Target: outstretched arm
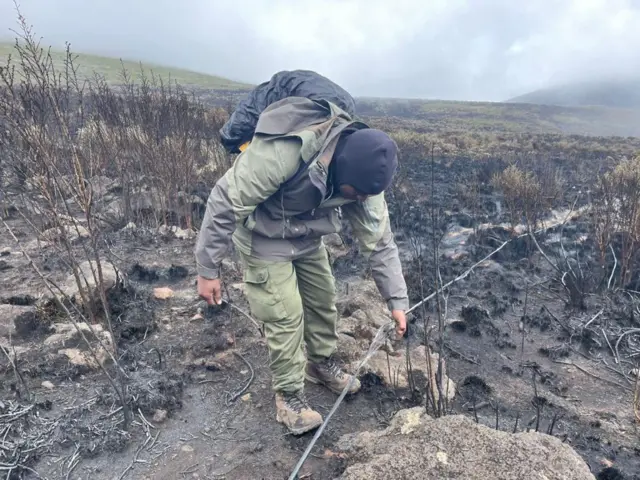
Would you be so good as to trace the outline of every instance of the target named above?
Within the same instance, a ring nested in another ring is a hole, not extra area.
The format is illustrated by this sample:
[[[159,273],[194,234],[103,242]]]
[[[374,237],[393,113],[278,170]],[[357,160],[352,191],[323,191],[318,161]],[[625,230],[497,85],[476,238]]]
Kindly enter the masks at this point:
[[[353,202],[342,207],[345,217],[349,220],[364,256],[368,259],[377,288],[391,311],[406,311],[409,307],[406,283],[403,274],[399,256],[399,252],[390,227],[389,215],[384,193],[370,197],[363,203]]]

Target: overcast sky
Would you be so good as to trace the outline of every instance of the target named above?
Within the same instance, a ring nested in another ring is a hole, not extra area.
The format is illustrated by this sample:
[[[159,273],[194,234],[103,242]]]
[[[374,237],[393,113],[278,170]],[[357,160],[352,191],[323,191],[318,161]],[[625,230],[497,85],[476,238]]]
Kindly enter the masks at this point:
[[[335,80],[355,95],[385,96],[498,101],[538,88],[569,81],[594,79],[603,75],[640,77],[640,0],[536,0],[529,2],[510,0],[29,0],[21,0],[20,9],[45,45],[62,46],[69,40],[74,51],[97,53],[182,67],[255,83],[266,80],[278,70],[300,68],[313,69]],[[11,38],[17,25],[13,0],[0,0],[0,35]]]

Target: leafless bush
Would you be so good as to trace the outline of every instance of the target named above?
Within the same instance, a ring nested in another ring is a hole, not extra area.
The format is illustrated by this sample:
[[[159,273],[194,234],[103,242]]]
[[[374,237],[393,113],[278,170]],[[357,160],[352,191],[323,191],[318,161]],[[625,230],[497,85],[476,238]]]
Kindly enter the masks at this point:
[[[131,221],[151,221],[151,226],[174,223],[187,228],[194,227],[194,207],[204,201],[193,194],[209,189],[231,160],[218,142],[218,130],[227,117],[223,109],[210,110],[178,86],[165,85],[154,77],[150,79],[142,72],[137,84],[123,68],[121,88],[112,88],[103,78],[79,79],[76,59],[68,47],[62,66],[36,40],[24,17],[18,12],[20,32],[15,42],[15,52],[0,69],[0,196],[5,216],[11,208],[32,230],[38,242],[44,242],[73,274],[79,295],[72,294],[43,274],[28,246],[16,236],[7,221],[2,222],[19,246],[62,314],[73,324],[114,389],[123,407],[125,427],[131,420],[125,396],[126,375],[120,366],[107,291],[113,286],[105,280],[105,269],[111,270],[104,235],[107,229]],[[115,378],[79,325],[105,325],[113,342],[105,348],[115,368]]]
[[[592,202],[593,221],[592,226],[599,252],[600,266],[605,273],[607,254],[611,251],[614,257],[614,268],[610,278],[614,278],[615,268],[618,267],[618,278],[620,287],[629,283],[634,273],[634,267],[640,247],[640,155],[632,159],[624,158],[610,171],[598,177]],[[611,288],[611,282],[607,281],[607,286]],[[614,254],[617,249],[618,255]]]
[[[472,237],[474,241],[477,239],[478,233],[479,219],[480,199],[481,187],[478,172],[474,174],[466,177],[464,181],[457,185],[457,195],[460,200],[463,207],[468,210],[470,218],[470,223],[474,233]]]
[[[502,172],[494,175],[492,182],[495,188],[502,192],[505,201],[506,207],[509,212],[510,220],[514,232],[519,225],[524,224],[525,230],[530,231],[535,230],[545,212],[545,193],[543,190],[543,185],[534,173],[530,171],[525,171],[515,165],[511,165]]]
[[[443,207],[439,204],[435,190],[435,168],[434,145],[428,154],[425,148],[420,156],[424,159],[430,155],[430,196],[429,205],[424,207],[413,204],[409,225],[406,231],[409,245],[413,255],[408,281],[409,293],[410,297],[417,295],[424,300],[420,304],[420,308],[426,356],[427,383],[425,391],[425,407],[428,413],[440,417],[449,413],[448,397],[450,393],[446,374],[445,323],[447,316],[448,296],[444,293],[440,267],[440,245],[446,230],[446,221],[442,213]],[[436,302],[432,309],[438,324],[431,325],[431,315],[427,311],[426,301],[434,297]],[[432,343],[437,344],[438,360],[435,372],[431,361]],[[410,356],[407,350],[408,369],[415,367],[410,365]],[[405,195],[404,200],[408,209],[411,203]],[[434,339],[431,335],[432,330],[436,332]],[[427,296],[427,289],[434,292]],[[418,228],[419,224],[429,228]],[[408,376],[412,377],[409,370]]]
[[[124,399],[123,370],[118,366],[116,343],[100,346],[116,365],[116,380],[110,374],[80,327],[77,317],[90,326],[104,321],[114,341],[113,331],[103,274],[105,264],[98,247],[100,231],[93,212],[93,191],[89,180],[98,167],[100,157],[95,155],[81,155],[72,139],[75,117],[74,112],[82,112],[74,93],[82,90],[76,77],[72,56],[68,50],[63,72],[56,72],[51,54],[40,48],[24,18],[19,14],[23,35],[16,41],[17,69],[10,59],[0,72],[2,87],[0,94],[0,113],[4,127],[2,158],[23,188],[21,195],[24,202],[19,208],[20,213],[39,238],[44,237],[56,246],[64,261],[72,270],[78,289],[81,307],[59,286],[45,277],[21,244],[23,252],[54,300],[65,313],[87,345],[93,359],[101,368],[116,392],[123,406],[125,427],[130,422],[130,414]],[[74,248],[75,240],[85,238],[89,241],[82,244],[82,256]],[[81,268],[83,259],[89,261],[91,278],[87,278],[86,271]],[[16,242],[20,243],[7,223],[2,222]],[[77,206],[75,210],[69,199]]]

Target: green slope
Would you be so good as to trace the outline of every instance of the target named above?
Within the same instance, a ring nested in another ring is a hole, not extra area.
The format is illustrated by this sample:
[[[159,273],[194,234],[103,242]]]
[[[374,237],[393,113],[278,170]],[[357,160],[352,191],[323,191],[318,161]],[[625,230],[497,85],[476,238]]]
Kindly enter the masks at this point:
[[[73,52],[74,62],[78,68],[78,73],[81,78],[94,77],[94,72],[104,77],[106,81],[112,84],[122,83],[122,78],[121,74],[124,67],[133,80],[138,81],[142,68],[146,76],[150,76],[151,72],[165,81],[171,80],[185,86],[224,90],[241,90],[251,88],[252,85],[234,81],[226,78],[188,70],[149,63],[126,60],[121,61],[117,58]],[[6,61],[10,53],[15,60],[16,52],[13,43],[0,42],[0,65],[6,65]],[[64,69],[65,52],[51,49],[51,54],[56,68]]]

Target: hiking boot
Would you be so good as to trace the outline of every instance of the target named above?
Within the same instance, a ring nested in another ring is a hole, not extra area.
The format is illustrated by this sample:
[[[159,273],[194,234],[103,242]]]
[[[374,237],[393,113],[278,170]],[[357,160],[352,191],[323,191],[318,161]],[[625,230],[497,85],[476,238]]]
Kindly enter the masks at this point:
[[[346,373],[342,370],[333,357],[329,357],[321,362],[317,363],[308,362],[305,373],[306,379],[313,383],[323,385],[336,394],[341,394],[344,389],[353,377],[353,381],[347,393],[353,394],[359,391],[361,385],[359,380],[352,375]]]
[[[302,391],[293,393],[285,392],[276,392],[276,408],[277,412],[276,419],[279,423],[284,423],[294,435],[300,435],[316,428],[321,425],[323,420],[320,414],[312,409],[309,405]]]

